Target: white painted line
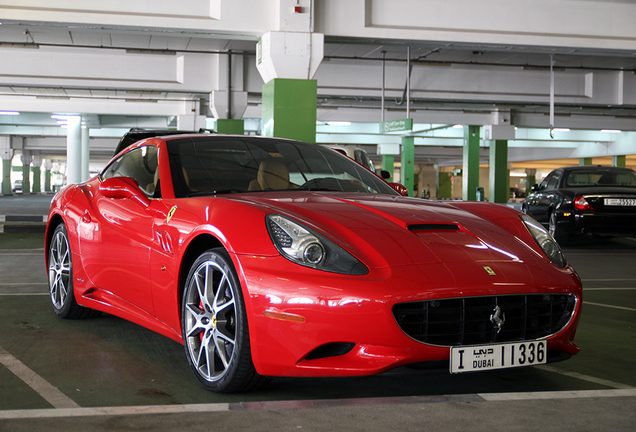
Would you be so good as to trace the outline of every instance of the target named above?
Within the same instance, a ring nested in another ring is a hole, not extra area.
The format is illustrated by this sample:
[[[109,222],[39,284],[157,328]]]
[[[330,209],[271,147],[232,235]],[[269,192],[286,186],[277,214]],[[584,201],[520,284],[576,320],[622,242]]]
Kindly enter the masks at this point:
[[[582,282],[601,282],[620,281],[636,281],[636,279],[632,278],[628,279],[582,279]]]
[[[543,365],[539,366],[535,366],[536,369],[544,370],[566,376],[602,385],[616,389],[634,389],[634,387],[629,385],[624,384],[608,380],[579,373],[561,370],[555,367],[547,365]]]
[[[218,403],[215,404],[164,405],[138,406],[111,407],[52,409],[22,410],[14,410],[0,411],[0,419],[5,419],[60,418],[82,417],[93,416],[109,416],[132,415],[157,414],[198,413],[203,412],[218,412],[229,411],[229,403]]]
[[[572,391],[540,392],[501,393],[495,393],[491,394],[485,393],[479,393],[478,395],[487,401],[509,401],[530,400],[563,399],[597,398],[601,397],[605,398],[610,397],[636,397],[636,389],[613,389],[609,390],[594,390]]]
[[[0,293],[0,296],[47,296],[50,294],[48,293]]]
[[[55,408],[79,408],[79,405],[45,380],[0,346],[0,363],[8,369],[15,375],[28,385]]]
[[[636,312],[636,308],[630,308],[621,306],[617,306],[604,304],[592,302],[584,301],[583,304],[586,305],[591,305],[616,309],[631,311],[632,311]]]
[[[632,288],[630,287],[626,287],[628,288],[583,288],[584,291],[617,291],[615,290],[622,291],[627,291],[636,290],[636,287]]]
[[[337,401],[338,405],[333,405],[333,401],[284,401],[274,404],[274,411],[289,409],[331,407],[340,406],[381,405],[397,403],[431,403],[469,401],[473,403],[477,402],[562,399],[567,398],[598,398],[621,397],[636,397],[636,389],[614,389],[612,390],[594,390],[572,391],[541,392],[505,393],[484,393],[469,395],[453,395],[434,397],[404,397],[343,399]],[[133,415],[194,413],[213,412],[224,412],[232,410],[244,410],[261,409],[260,403],[214,403],[207,404],[165,405],[109,407],[62,409],[9,410],[0,412],[0,420],[11,419],[61,418]]]

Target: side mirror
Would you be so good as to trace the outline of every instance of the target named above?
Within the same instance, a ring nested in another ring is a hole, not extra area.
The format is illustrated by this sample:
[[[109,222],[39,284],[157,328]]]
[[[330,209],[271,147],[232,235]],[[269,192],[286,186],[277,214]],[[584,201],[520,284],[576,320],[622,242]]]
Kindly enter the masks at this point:
[[[380,177],[385,180],[391,178],[391,174],[390,171],[385,170],[381,169],[380,168],[379,173]]]
[[[407,197],[409,196],[408,189],[403,185],[399,183],[393,182],[391,182],[388,184],[392,187],[399,193],[403,196]]]
[[[538,184],[534,184],[533,186],[532,184],[531,191],[533,192],[537,192],[539,190],[539,186]]]
[[[145,208],[149,206],[150,201],[144,192],[142,192],[138,185],[137,181],[130,177],[111,177],[101,182],[99,186],[99,192],[105,197],[113,199],[130,199],[136,202]]]

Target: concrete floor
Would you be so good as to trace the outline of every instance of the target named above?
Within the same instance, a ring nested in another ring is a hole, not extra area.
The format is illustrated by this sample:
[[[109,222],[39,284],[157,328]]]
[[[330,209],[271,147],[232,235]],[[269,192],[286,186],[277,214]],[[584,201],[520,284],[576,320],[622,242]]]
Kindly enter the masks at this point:
[[[275,378],[268,386],[256,392],[237,395],[218,395],[202,390],[190,372],[181,345],[138,326],[108,315],[85,321],[57,320],[49,305],[41,233],[0,233],[0,431],[92,430],[97,431],[155,429],[168,431],[197,430],[225,427],[248,431],[293,430],[365,430],[532,431],[537,430],[588,431],[636,431],[636,239],[575,239],[564,252],[583,279],[585,292],[584,311],[576,341],[583,349],[580,354],[565,362],[539,367],[454,376],[443,370],[413,371],[404,367],[379,376],[358,378],[310,379]],[[21,209],[45,215],[50,197],[0,198],[0,214],[20,214]]]

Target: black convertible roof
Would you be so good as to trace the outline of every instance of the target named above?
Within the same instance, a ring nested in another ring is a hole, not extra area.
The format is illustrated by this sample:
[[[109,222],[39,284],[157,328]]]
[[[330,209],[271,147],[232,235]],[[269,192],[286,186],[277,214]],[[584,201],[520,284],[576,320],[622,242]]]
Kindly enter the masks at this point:
[[[208,132],[211,133],[215,133],[215,130],[205,129],[200,129],[197,131],[173,130],[149,130],[136,128],[132,128],[122,137],[115,150],[114,155],[116,155],[123,150],[136,142],[147,138],[165,136]]]

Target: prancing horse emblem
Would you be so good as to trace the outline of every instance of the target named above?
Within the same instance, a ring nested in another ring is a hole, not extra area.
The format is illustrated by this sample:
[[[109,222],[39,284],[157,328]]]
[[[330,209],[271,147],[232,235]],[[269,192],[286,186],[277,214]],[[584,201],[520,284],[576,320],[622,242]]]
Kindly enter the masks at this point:
[[[505,314],[499,306],[496,306],[493,312],[490,316],[490,320],[493,324],[493,326],[497,329],[497,333],[499,333],[503,327],[505,322]]]

